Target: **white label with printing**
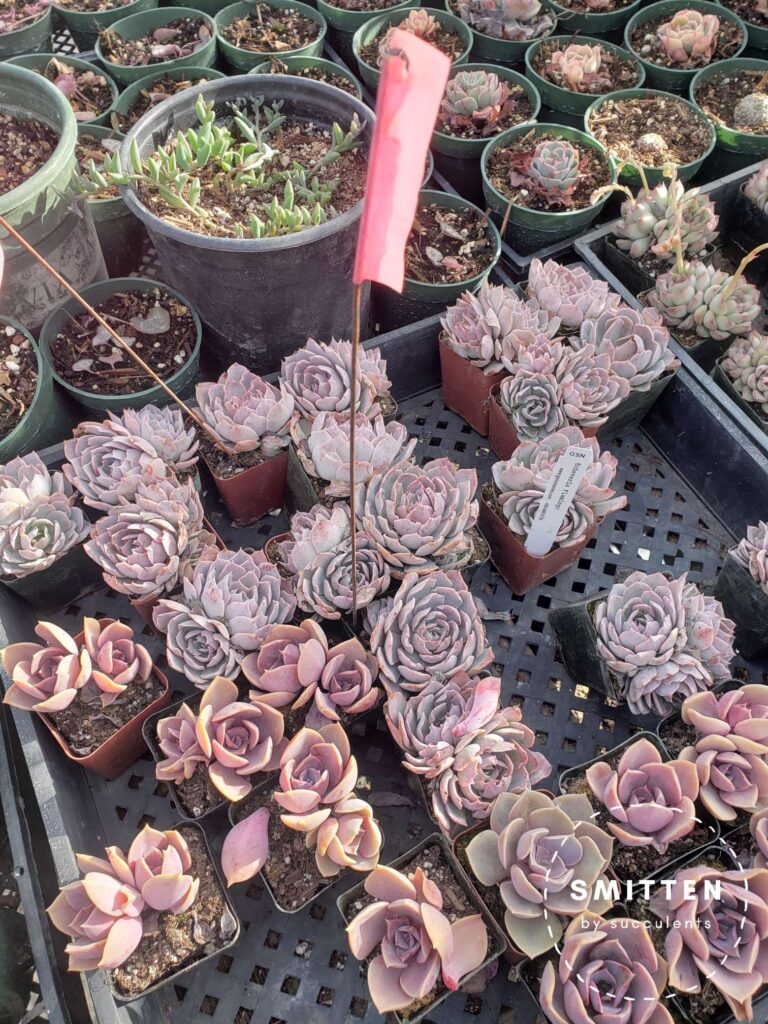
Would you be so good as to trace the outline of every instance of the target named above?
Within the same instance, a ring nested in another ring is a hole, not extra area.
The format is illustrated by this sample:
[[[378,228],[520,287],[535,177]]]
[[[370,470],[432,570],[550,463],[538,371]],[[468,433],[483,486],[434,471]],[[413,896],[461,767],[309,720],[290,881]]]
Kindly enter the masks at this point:
[[[583,477],[593,462],[593,453],[591,449],[572,446],[565,450],[555,465],[553,472],[525,542],[525,547],[529,554],[536,556],[546,555],[551,549],[571,504],[576,491]]]

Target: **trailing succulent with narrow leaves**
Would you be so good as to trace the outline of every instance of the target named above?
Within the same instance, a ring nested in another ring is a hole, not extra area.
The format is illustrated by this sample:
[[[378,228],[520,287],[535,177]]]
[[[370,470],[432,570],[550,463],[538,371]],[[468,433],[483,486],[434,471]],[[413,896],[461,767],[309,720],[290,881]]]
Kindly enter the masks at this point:
[[[593,438],[586,438],[577,427],[566,427],[537,442],[525,441],[517,448],[509,460],[495,463],[492,470],[495,493],[502,514],[514,534],[523,539],[527,536],[545,493],[551,476],[560,457],[571,445],[592,451],[593,461],[580,482],[554,542],[563,547],[577,544],[607,515],[626,506],[626,496],[617,496],[611,485],[616,474],[617,459],[609,453],[600,451],[599,443]]]
[[[760,868],[735,871],[723,871],[713,866],[699,865],[678,870],[671,887],[658,887],[651,896],[650,909],[668,928],[665,940],[665,954],[669,967],[669,987],[687,994],[700,993],[705,985],[710,984],[721,994],[738,1022],[753,1020],[753,999],[768,980],[768,870]]]
[[[599,45],[572,43],[561,49],[554,50],[544,68],[545,75],[554,79],[556,83],[571,91],[581,93],[600,93],[606,91],[611,86],[611,79],[601,67],[604,49]]]
[[[544,138],[528,150],[510,154],[511,169],[507,178],[511,186],[528,190],[536,195],[551,207],[569,208],[572,204],[573,193],[581,179],[582,171],[581,165],[582,161],[579,150],[564,138]]]
[[[510,86],[495,73],[481,69],[472,71],[459,70],[448,81],[440,110],[440,117],[443,123],[455,128],[470,127],[480,129],[483,136],[491,135],[498,130],[496,126],[508,103],[510,95]]]
[[[710,688],[717,682],[729,678],[728,664],[734,655],[733,644],[734,624],[724,616],[720,602],[701,593],[695,584],[688,583],[686,573],[674,581],[659,573],[649,574],[639,571],[629,575],[625,581],[612,586],[607,597],[596,605],[594,615],[598,652],[634,714],[667,714],[690,695]]]
[[[539,997],[542,1010],[552,1024],[673,1024],[673,1019],[663,998],[668,975],[666,962],[656,953],[650,931],[643,922],[627,918],[605,919],[586,910],[568,925],[560,950],[558,967],[551,961],[546,963],[540,982]]]
[[[669,349],[670,337],[669,332],[663,325],[661,316],[655,309],[643,308],[638,310],[622,306],[617,309],[604,312],[594,319],[583,320],[578,337],[569,339],[571,345],[577,348],[592,346],[597,356],[607,355],[612,373],[626,380],[633,391],[647,391],[656,380],[679,366],[679,362]]]
[[[615,769],[606,761],[595,762],[586,769],[586,778],[592,792],[610,816],[607,827],[623,846],[650,847],[663,856],[671,843],[691,833],[696,825],[695,801],[699,792],[699,779],[694,765],[684,760],[664,760],[655,745],[645,738],[641,738],[625,748]]]
[[[681,751],[680,759],[694,764],[699,777],[701,802],[718,821],[732,822],[740,812],[751,812],[768,807],[768,687],[758,684],[747,684],[736,690],[727,692],[718,697],[712,693],[699,693],[687,698],[682,707],[682,720],[696,730],[696,741]]]
[[[365,890],[374,900],[356,915],[346,929],[351,952],[358,960],[367,960],[378,947],[379,952],[368,964],[367,980],[370,996],[377,1010],[383,1014],[404,1009],[415,1003],[426,1001],[439,981],[449,990],[456,991],[461,982],[480,967],[488,953],[488,933],[480,914],[472,914],[450,921],[443,911],[443,897],[438,886],[426,875],[421,867],[406,875],[390,867],[378,866],[364,881]]]
[[[12,460],[0,468],[0,577],[20,579],[48,568],[88,536],[89,526],[82,510],[74,504],[75,499],[70,484],[59,471],[51,474],[36,452],[32,452]]]
[[[665,324],[677,330],[695,332],[699,337],[724,340],[734,335],[748,334],[760,312],[760,294],[757,288],[742,276],[732,275],[695,259],[685,264],[680,260],[674,268],[657,277],[655,286],[648,295],[648,302],[659,311]]]
[[[221,446],[230,453],[259,451],[266,458],[276,455],[290,443],[289,429],[294,411],[294,398],[284,389],[273,386],[240,364],[234,362],[219,378],[217,382],[204,382],[196,384],[196,396],[201,416],[219,439]]]
[[[247,703],[239,700],[236,683],[217,675],[205,690],[196,713],[184,702],[173,715],[160,719],[156,727],[158,745],[166,758],[157,763],[155,771],[157,780],[178,784],[194,775],[199,764],[204,767],[212,784],[225,800],[237,801],[251,792],[254,774],[276,770],[285,745],[283,714],[265,703]]]
[[[730,553],[750,574],[763,591],[768,594],[768,522],[761,521],[755,526],[747,526],[746,535]]]
[[[298,606],[302,611],[329,619],[337,619],[352,610],[352,582],[354,570],[357,586],[357,608],[365,608],[389,589],[391,578],[390,568],[371,538],[362,531],[358,531],[356,537],[355,563],[353,568],[351,535],[342,541],[336,549],[319,553],[309,566],[299,572],[293,579]]]
[[[219,550],[210,546],[202,552],[191,573],[183,581],[183,592],[179,600],[161,599],[153,611],[154,624],[166,637],[166,649],[169,664],[201,689],[216,676],[236,677],[246,652],[259,649],[274,624],[287,622],[295,612],[296,602],[290,586],[263,552]]]
[[[126,408],[118,415],[109,412],[109,418],[102,426],[110,424],[117,433],[140,438],[154,447],[158,455],[174,473],[180,476],[193,472],[197,464],[199,444],[193,427],[186,428],[181,409],[174,405],[163,406],[147,405],[137,409]]]
[[[748,180],[744,186],[744,193],[761,211],[768,212],[768,159],[758,169]]]
[[[544,792],[530,791],[518,796],[502,793],[492,806],[488,830],[475,834],[465,850],[472,873],[484,887],[498,886],[505,906],[505,928],[513,944],[529,957],[536,957],[550,950],[560,941],[563,931],[562,917],[573,917],[591,908],[595,912],[605,912],[613,903],[608,897],[594,897],[595,884],[606,885],[614,842],[593,820],[593,808],[584,794],[570,794],[552,798]],[[581,896],[573,883],[579,883]]]
[[[533,258],[530,268],[527,287],[529,295],[537,302],[540,308],[554,317],[558,317],[564,329],[579,329],[584,320],[596,318],[608,310],[615,310],[620,304],[620,297],[611,291],[606,283],[595,279],[582,267],[569,268],[550,260],[543,264],[538,258]]]
[[[456,0],[454,7],[461,18],[474,29],[481,33],[495,38],[520,41],[530,40],[549,34],[555,26],[556,20],[543,6],[540,0]]]
[[[662,23],[656,30],[656,42],[674,64],[682,67],[697,66],[709,63],[714,53],[717,42],[720,25],[720,21],[715,15],[702,13],[694,9],[684,9],[676,12],[669,22]]]
[[[70,971],[110,970],[118,967],[127,960],[140,944],[146,928],[152,932],[152,919],[159,913],[183,914],[192,907],[197,897],[200,881],[189,873],[192,860],[186,841],[177,830],[163,832],[146,825],[133,841],[126,854],[116,846],[105,848],[106,858],[77,854],[77,863],[83,877],[63,887],[47,911],[53,925],[72,940],[66,947]]]
[[[689,257],[697,256],[717,237],[718,215],[710,197],[696,188],[686,189],[682,182],[673,177],[670,181],[662,181],[651,189],[642,188],[634,198],[628,198],[622,202],[620,219],[615,222],[613,227],[618,248],[627,252],[635,260],[649,252],[664,262],[675,259],[675,242],[678,237],[683,254]]]
[[[278,544],[279,558],[286,571],[292,575],[296,575],[303,570],[310,569],[318,556],[334,553],[341,543],[349,538],[351,533],[349,509],[340,502],[329,508],[321,504],[316,504],[307,512],[300,511],[294,514],[291,521],[290,538]]]
[[[311,423],[323,412],[341,413],[349,410],[351,393],[351,376],[352,346],[350,341],[333,339],[328,344],[309,338],[306,345],[285,358],[281,366],[281,380],[284,390],[292,396],[298,413]],[[382,359],[379,348],[360,350],[359,373],[356,391],[357,411],[372,419],[381,412],[378,400],[389,395],[391,383],[386,374],[386,360]]]
[[[745,338],[738,339],[731,344],[722,359],[721,367],[731,380],[735,389],[744,401],[756,406],[757,411],[768,421],[768,336],[752,330]]]
[[[299,625],[286,624],[274,626],[267,635],[258,653],[251,653],[242,662],[242,670],[252,688],[251,699],[254,703],[295,710],[310,705],[306,725],[317,727],[345,716],[352,716],[371,710],[378,702],[382,692],[374,685],[379,670],[376,659],[355,637],[331,647],[323,628],[314,619],[306,619]]]

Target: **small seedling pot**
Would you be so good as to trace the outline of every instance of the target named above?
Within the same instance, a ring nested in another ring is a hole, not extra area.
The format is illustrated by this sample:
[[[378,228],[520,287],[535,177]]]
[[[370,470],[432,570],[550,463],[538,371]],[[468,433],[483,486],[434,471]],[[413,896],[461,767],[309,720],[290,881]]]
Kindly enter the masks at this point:
[[[37,53],[48,50],[51,46],[51,8],[47,7],[40,17],[12,31],[0,34],[0,62],[22,54]]]
[[[479,525],[490,546],[490,560],[507,583],[514,594],[521,596],[567,568],[574,563],[598,528],[594,525],[576,544],[565,547],[557,546],[544,556],[533,556],[527,552],[521,539],[511,531],[508,525],[487,502],[485,495],[481,493],[480,501]]]
[[[404,0],[380,10],[348,10],[323,0],[316,0],[317,8],[328,24],[328,36],[330,43],[346,63],[354,67],[355,61],[353,46],[353,38],[356,31],[367,22],[385,13],[404,11],[417,6],[416,0]]]
[[[506,130],[489,143],[482,153],[481,166],[486,203],[499,218],[503,219],[509,210],[508,224],[504,236],[505,240],[520,251],[529,252],[535,249],[551,245],[586,229],[598,217],[608,198],[608,194],[585,208],[558,212],[531,209],[514,203],[510,204],[509,197],[498,191],[491,182],[488,171],[490,158],[497,149],[505,147],[519,138],[532,133],[534,140],[542,135],[548,135],[576,142],[582,146],[597,150],[606,159],[609,169],[609,179],[612,184],[618,179],[613,159],[607,153],[604,147],[592,137],[579,130],[558,124],[527,124]]]
[[[485,233],[492,243],[492,254],[487,265],[480,273],[456,283],[436,284],[420,282],[406,276],[402,295],[382,285],[374,285],[372,291],[373,317],[382,332],[389,332],[406,325],[442,312],[464,293],[477,291],[486,279],[501,256],[501,240],[498,230],[488,217],[485,221]],[[449,210],[466,210],[472,212],[479,222],[485,217],[482,210],[462,197],[440,191],[422,190],[419,194],[417,210],[433,204]]]
[[[502,408],[500,400],[500,382],[490,390],[489,417],[489,444],[494,453],[502,460],[507,460],[519,446],[521,441],[512,423]],[[593,437],[597,435],[599,427],[588,427],[580,428],[585,437]]]
[[[121,5],[117,4],[104,10],[92,12],[78,10],[55,3],[51,3],[51,8],[68,29],[80,51],[84,52],[94,48],[99,32],[109,27],[117,21],[139,12],[154,9],[158,6],[158,0],[131,0]]]
[[[234,45],[225,38],[223,33],[236,19],[246,17],[253,8],[252,4],[240,0],[218,11],[214,20],[218,45],[224,58],[235,73],[246,73],[269,57],[269,52],[252,51]],[[297,12],[317,23],[319,29],[317,37],[306,45],[293,49],[282,51],[278,56],[282,59],[299,56],[314,57],[321,55],[327,28],[324,17],[313,7],[295,0],[266,0],[270,6],[279,10],[288,8]]]
[[[754,404],[747,401],[739,394],[727,372],[722,367],[722,359],[718,359],[712,371],[712,377],[717,384],[740,409],[764,432],[768,433],[768,417],[761,416]]]
[[[287,74],[297,73],[306,68],[319,68],[330,74],[340,77],[347,81],[353,86],[358,99],[362,99],[362,90],[360,84],[351,72],[341,65],[330,60],[319,57],[298,56],[283,58],[275,54],[276,59],[285,66]],[[250,70],[248,74],[271,74],[272,62],[268,60],[258,64]],[[326,82],[327,86],[332,84]]]
[[[79,543],[70,549],[47,568],[18,579],[0,576],[0,583],[26,601],[40,614],[50,614],[60,610],[101,586],[101,576],[98,566],[85,552],[83,545]]]
[[[548,621],[558,647],[563,665],[573,682],[599,691],[615,703],[619,703],[623,698],[617,684],[610,675],[597,650],[597,636],[593,619],[593,609],[598,602],[607,598],[608,592],[604,591],[574,603],[548,611]]]
[[[741,564],[729,552],[726,556],[716,581],[714,595],[721,602],[726,616],[735,622],[735,645],[744,658],[757,658],[768,654],[768,595]]]
[[[4,464],[14,458],[44,446],[45,437],[49,430],[53,384],[49,366],[41,357],[39,348],[33,337],[21,324],[9,318],[0,316],[0,334],[7,327],[24,336],[31,347],[36,364],[37,381],[34,394],[28,407],[15,427],[0,440],[0,464]]]
[[[439,347],[442,382],[442,396],[445,406],[459,415],[479,434],[484,437],[488,435],[489,429],[490,390],[510,374],[504,369],[488,374],[449,348],[441,337]]]
[[[476,970],[461,979],[460,987],[498,958],[507,947],[506,937],[478,895],[469,877],[455,856],[448,840],[441,834],[433,833],[420,842],[417,846],[387,865],[394,869],[407,872],[408,865],[425,850],[438,845],[443,856],[451,868],[456,882],[475,909],[481,916],[488,933],[488,952],[484,961]],[[354,905],[356,901],[370,899],[364,887],[364,882],[360,882],[337,899],[337,909],[347,926],[356,915]],[[393,1012],[390,1018],[398,1024],[417,1024],[434,1011],[437,1006],[452,993],[446,988],[440,996],[427,1005],[419,1007],[416,1012],[403,1016],[401,1012]]]
[[[67,54],[48,53],[26,54],[14,58],[8,62],[40,73],[44,72],[49,62],[53,59],[58,59],[79,71],[90,71],[103,77],[111,92],[112,100],[109,107],[100,114],[87,121],[78,121],[78,128],[83,125],[92,126],[108,124],[111,111],[119,93],[117,84],[108,74],[92,62],[74,57]]]
[[[288,464],[288,448],[273,456],[230,477],[221,477],[216,474],[210,464],[205,460],[218,491],[235,525],[240,526],[250,525],[271,512],[282,507],[285,493]]]
[[[555,111],[581,117],[596,98],[597,94],[584,92],[577,92],[558,86],[535,69],[535,58],[543,42],[555,42],[561,50],[574,42],[573,35],[560,35],[535,41],[525,52],[526,76],[538,91],[545,106]],[[636,56],[623,48],[602,39],[579,35],[578,40],[579,44],[596,45],[625,60],[631,61],[634,65],[637,77],[635,84],[636,89],[642,87],[646,76],[645,69]],[[560,27],[564,29],[571,24],[563,16],[559,15]],[[581,18],[614,16],[616,12],[611,12],[610,15],[582,15]],[[637,7],[638,0],[630,6],[622,9],[622,14]]]
[[[733,12],[717,3],[706,0],[660,0],[660,2],[644,5],[630,18],[625,27],[624,40],[625,47],[639,59],[645,68],[649,86],[655,89],[668,90],[674,92],[687,92],[697,69],[687,70],[663,67],[651,61],[646,60],[631,46],[631,37],[635,28],[662,18],[667,21],[680,11],[692,8],[703,14],[712,14],[719,18],[721,22],[728,21],[738,25],[742,34],[741,43],[731,57],[738,57],[747,45],[747,33],[745,24]]]
[[[554,0],[548,0],[548,6],[557,16],[559,29],[564,32],[574,33],[579,32],[579,42],[591,42],[587,37],[591,34],[599,36],[622,28],[630,17],[641,5],[642,0],[635,0],[615,10],[600,12],[576,12]]]
[[[742,154],[745,158],[745,165],[765,157],[768,152],[768,132],[758,133],[743,132],[714,121],[718,148],[729,153]],[[740,71],[754,71],[768,73],[768,60],[742,57],[715,62],[699,70],[694,76],[689,87],[690,100],[696,108],[706,115],[697,102],[697,93],[703,85],[719,75],[727,76]]]
[[[167,77],[175,81],[189,80],[195,82],[202,80],[212,80],[226,77],[223,72],[210,67],[205,67],[197,65],[179,67],[168,70],[163,65],[159,65],[157,70],[142,77],[126,87],[119,96],[112,109],[112,113],[118,113],[126,117],[142,92],[149,89],[154,82],[162,78]]]
[[[394,12],[389,10],[385,13],[367,21],[358,28],[353,37],[353,50],[360,77],[373,92],[377,87],[380,76],[379,68],[367,63],[361,56],[361,49],[371,42],[382,32],[393,25],[398,25],[407,15],[407,10],[397,8]],[[454,65],[464,64],[468,61],[473,39],[473,34],[469,27],[456,15],[433,7],[425,7],[424,9],[436,19],[442,27],[458,35],[463,43],[462,51],[452,60]]]
[[[510,40],[493,37],[472,28],[472,50],[471,54],[472,60],[481,63],[503,64],[509,66],[518,66],[522,64],[527,47],[531,45],[531,40]],[[457,15],[457,10],[452,0],[446,0],[446,7],[453,14]],[[556,31],[557,23],[555,22],[547,35],[539,38],[546,38]]]
[[[209,15],[193,8],[180,6],[157,8],[138,12],[116,21],[110,26],[110,30],[125,40],[137,39],[173,21],[184,18],[204,19],[211,34],[209,41],[189,55],[164,61],[158,68],[164,73],[181,67],[206,66],[212,65],[216,56],[216,45],[214,21]],[[97,38],[95,45],[96,54],[100,61],[116,81],[123,85],[129,85],[146,76],[146,65],[132,66],[117,64],[106,58],[103,52],[100,39]]]

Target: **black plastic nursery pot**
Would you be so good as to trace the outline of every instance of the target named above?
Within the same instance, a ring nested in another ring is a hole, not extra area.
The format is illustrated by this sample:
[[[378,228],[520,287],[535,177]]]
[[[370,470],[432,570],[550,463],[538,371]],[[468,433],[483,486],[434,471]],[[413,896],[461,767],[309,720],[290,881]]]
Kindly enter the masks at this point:
[[[726,556],[715,584],[715,597],[722,602],[725,614],[735,622],[735,646],[742,655],[747,658],[764,657],[768,652],[768,595],[746,569],[730,553]]]
[[[0,583],[3,587],[21,597],[39,614],[47,614],[54,611],[61,606],[62,594],[66,594],[69,600],[73,602],[95,590],[101,583],[101,573],[96,563],[85,553],[82,542],[73,546],[47,568],[20,578],[0,575]]]
[[[74,57],[68,54],[42,53],[38,54],[27,54],[11,59],[9,63],[43,74],[50,61],[55,58],[62,61],[77,71],[88,71],[102,75],[111,92],[112,102],[106,109],[92,119],[85,121],[78,120],[78,128],[83,125],[95,126],[107,124],[113,106],[119,91],[117,85],[109,75],[92,62]]]
[[[206,356],[217,374],[238,361],[261,374],[278,370],[282,358],[307,342],[307,337],[347,337],[352,307],[352,271],[362,202],[325,223],[290,235],[260,239],[213,238],[184,230],[152,214],[131,188],[122,189],[126,205],[145,225],[158,254],[165,279],[187,295],[206,326]],[[196,86],[168,100],[146,114],[129,132],[120,155],[127,161],[134,140],[145,159],[174,132],[197,125],[194,107],[198,97],[214,103],[218,112],[229,113],[228,104],[263,97],[267,103],[283,101],[283,113],[298,119],[329,125],[336,121],[347,127],[355,113],[366,125],[362,138],[370,142],[374,115],[361,101],[322,83],[294,76],[236,76]],[[367,324],[370,300],[365,289],[361,323]]]
[[[36,118],[59,134],[59,141],[47,162],[20,185],[0,196],[0,214],[78,290],[107,275],[90,213],[76,208],[74,192],[76,121],[67,99],[51,82],[31,70],[0,63],[0,111],[25,118]],[[3,232],[2,243],[5,260],[3,288],[0,294],[0,314],[14,318],[34,334],[51,311],[67,293],[27,251]]]
[[[738,393],[731,378],[723,368],[723,359],[719,358],[711,372],[713,379],[718,386],[739,409],[763,432],[768,433],[768,419],[760,412],[755,404],[747,401]]]
[[[594,624],[594,607],[598,602],[607,598],[609,592],[605,591],[548,612],[548,620],[551,631],[559,651],[560,658],[570,677],[578,683],[596,689],[614,702],[620,702],[623,698],[617,683],[613,680],[597,650],[597,635]]]
[[[628,253],[617,246],[616,236],[610,236],[605,239],[604,252],[605,263],[613,273],[621,280],[632,293],[637,296],[644,292],[650,291],[654,286],[657,277],[644,265],[630,257]],[[697,258],[705,262],[710,262],[715,249],[710,243]],[[672,268],[673,262],[659,263],[661,272]]]
[[[409,9],[417,6],[416,0],[400,0],[380,9],[368,10],[351,10],[324,0],[316,0],[318,10],[326,20],[328,27],[328,39],[347,64],[354,68],[355,62],[353,46],[353,38],[355,33],[363,24],[383,13]]]
[[[93,48],[97,40],[99,32],[109,27],[117,21],[130,15],[158,7],[158,0],[129,0],[125,3],[117,3],[103,10],[97,11],[82,11],[76,9],[76,4],[71,6],[53,2],[51,7],[67,28],[80,51],[85,51]]]
[[[39,17],[23,24],[20,28],[0,34],[0,60],[6,60],[11,57],[23,54],[48,50],[51,43],[51,10],[48,6]]]
[[[253,6],[243,0],[237,2],[219,10],[215,17],[216,37],[219,48],[224,58],[235,74],[249,71],[269,57],[270,51],[256,51],[235,45],[228,41],[225,31],[236,20],[247,16]],[[280,56],[290,57],[297,56],[319,56],[322,52],[327,26],[324,18],[314,7],[296,0],[266,0],[270,6],[278,9],[290,9],[317,23],[317,36],[310,42],[299,48],[280,51]]]
[[[503,931],[498,925],[477,893],[471,880],[455,856],[450,843],[442,833],[432,833],[412,849],[386,866],[407,873],[408,865],[423,852],[437,846],[454,874],[455,882],[482,918],[488,934],[488,952],[482,964],[474,971],[460,980],[465,984],[495,961],[509,945]],[[364,882],[360,882],[337,899],[337,908],[345,924],[349,924],[363,904],[371,899],[364,888]],[[416,1004],[411,1012],[393,1012],[390,1017],[398,1024],[417,1024],[433,1012],[451,993],[443,986],[442,992],[427,1005]]]
[[[745,254],[757,246],[768,237],[768,211],[761,210],[745,193],[745,180],[734,190],[730,199],[731,209],[728,225],[728,236]],[[763,284],[768,274],[768,261],[764,252],[746,267],[745,276],[759,284]],[[743,172],[743,179],[748,178],[760,164],[752,165]]]

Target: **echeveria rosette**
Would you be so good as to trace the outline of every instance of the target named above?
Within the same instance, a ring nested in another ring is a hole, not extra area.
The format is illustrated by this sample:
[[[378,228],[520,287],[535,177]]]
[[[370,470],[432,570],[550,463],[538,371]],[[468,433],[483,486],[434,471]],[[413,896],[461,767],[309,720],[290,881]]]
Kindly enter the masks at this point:
[[[752,1000],[768,980],[768,870],[760,868],[735,871],[723,871],[713,866],[700,865],[677,871],[672,886],[655,889],[650,902],[651,910],[667,927],[664,949],[669,969],[670,988],[689,994],[699,993],[708,981],[723,997],[738,1022],[752,1020]]]
[[[683,600],[685,611],[685,626],[687,637],[686,652],[695,657],[716,683],[730,679],[729,665],[735,655],[733,644],[735,623],[724,615],[722,604],[716,598],[703,594],[694,583],[687,583],[683,592]]]
[[[295,513],[291,520],[290,537],[278,545],[280,559],[284,567],[291,575],[295,575],[303,570],[311,568],[317,556],[335,552],[339,546],[351,536],[350,514],[348,507],[339,502],[329,508],[321,504],[316,504],[307,512],[300,511]]]
[[[64,441],[64,453],[67,461],[62,465],[62,470],[68,481],[80,494],[86,505],[101,511],[113,512],[116,508],[134,503],[139,484],[149,471],[156,477],[166,477],[174,472],[163,460],[154,445],[144,438],[119,431],[111,420],[103,422],[83,422],[76,429],[74,437]]]
[[[664,663],[643,668],[625,682],[625,698],[631,713],[641,715],[652,714],[664,716],[670,713],[691,695],[707,690],[714,685],[714,680],[697,656],[682,650]]]
[[[738,339],[731,344],[722,359],[721,367],[731,380],[736,391],[744,401],[756,406],[759,413],[768,419],[768,336],[755,330],[750,332],[745,338]]]
[[[651,847],[661,855],[665,854],[671,842],[684,838],[696,827],[695,801],[699,791],[699,781],[694,765],[682,760],[664,761],[657,748],[648,739],[640,738],[624,750],[615,769],[606,761],[595,762],[586,769],[586,779],[594,795],[604,806],[612,819],[607,822],[607,827],[623,846]]]
[[[89,655],[64,629],[52,623],[38,622],[34,631],[44,643],[20,642],[6,646],[2,652],[2,665],[12,684],[5,694],[4,703],[23,710],[45,713],[54,713],[64,710],[76,699],[79,690],[91,679],[92,667]]]
[[[612,904],[610,898],[594,898],[593,891],[598,881],[604,886],[613,851],[613,840],[593,820],[593,808],[584,794],[570,794],[552,798],[544,792],[530,791],[519,796],[509,793],[501,794],[491,808],[488,829],[474,836],[465,850],[472,873],[484,887],[498,886],[505,908],[505,928],[514,945],[531,959],[544,953],[559,943],[563,930],[561,916],[572,917],[588,909],[603,914]],[[580,898],[573,883],[579,883],[584,894]]]
[[[449,459],[439,458],[420,466],[410,461],[401,461],[373,476],[358,489],[358,523],[398,579],[411,570],[422,575],[438,568],[451,569],[460,568],[469,561],[474,549],[470,532],[477,524],[478,503],[474,496],[477,488],[477,473],[475,469],[462,469]]]
[[[678,366],[679,362],[669,350],[670,336],[657,310],[648,308],[636,310],[623,306],[615,310],[609,310],[594,319],[585,320],[581,325],[579,338],[570,339],[573,347],[592,346],[598,355],[608,355],[611,372],[624,379],[633,391],[647,391],[652,383]]]
[[[41,496],[34,499],[24,508],[24,513],[0,530],[0,577],[11,579],[22,579],[39,572],[43,572],[83,541],[88,535],[90,527],[82,509],[73,504],[73,499],[62,493],[54,493],[47,497]]]
[[[768,594],[768,522],[759,521],[757,525],[747,527],[746,535],[730,553],[742,567],[746,569],[755,581],[764,590]]]
[[[463,673],[458,673],[446,680],[435,679],[429,682],[418,692],[409,695],[400,691],[393,693],[385,705],[385,718],[391,734],[404,756],[403,767],[427,779],[433,779],[453,764],[457,746],[461,739],[484,728],[499,711],[500,680],[494,676],[472,678]]]
[[[163,406],[147,405],[137,409],[126,408],[118,415],[109,412],[109,420],[104,422],[103,426],[113,429],[115,433],[140,438],[154,447],[159,457],[179,476],[194,471],[197,462],[199,442],[196,437],[194,426],[185,427],[182,410],[174,405]]]
[[[717,236],[718,217],[712,198],[695,188],[686,189],[682,182],[676,180],[661,182],[651,189],[640,189],[636,197],[624,199],[621,208],[621,218],[613,224],[617,248],[628,252],[630,257],[636,260],[649,251],[659,259],[671,261],[675,258],[675,244],[678,238],[683,253],[692,257],[700,254]]]
[[[414,573],[407,574],[392,599],[376,618],[370,637],[370,649],[378,661],[381,681],[389,694],[399,691],[418,692],[434,679],[445,681],[460,673],[476,676],[494,660],[475,602],[459,571],[453,570],[448,572],[438,571],[421,577]]]
[[[588,344],[568,352],[560,371],[562,379],[562,407],[568,422],[582,429],[598,428],[607,422],[610,412],[618,406],[630,395],[630,384],[614,371],[610,355],[606,352],[598,353],[592,345]]]
[[[691,260],[681,270],[675,267],[658,276],[654,287],[648,295],[648,303],[658,310],[665,324],[678,330],[695,332],[699,337],[724,341],[733,335],[749,334],[760,311],[760,294],[757,288],[741,276],[733,283],[733,275],[697,260]]]
[[[544,9],[540,0],[456,0],[455,7],[461,18],[479,32],[494,38],[519,41],[530,40],[547,34],[552,31],[556,23],[554,16]]]
[[[501,381],[499,392],[500,405],[510,420],[519,439],[537,441],[564,427],[567,421],[562,406],[563,399],[561,382],[555,374],[529,370],[521,361],[510,376]]]
[[[12,522],[25,517],[30,504],[57,495],[69,498],[73,495],[73,488],[62,472],[57,471],[51,472],[36,452],[31,452],[25,455],[16,457],[0,467],[0,529],[6,529]]]
[[[111,704],[135,682],[148,680],[153,668],[151,656],[145,647],[135,642],[133,629],[125,623],[116,620],[106,619],[99,620],[87,617],[83,621],[83,646],[91,663],[91,677],[81,693],[82,700],[98,696],[103,707]]]
[[[440,120],[454,127],[470,127],[484,136],[490,135],[497,130],[495,126],[510,96],[510,86],[494,73],[482,69],[471,71],[459,70],[448,81],[440,110]]]
[[[613,918],[608,920],[588,911],[573,919],[566,929],[557,967],[551,961],[546,964],[540,982],[539,997],[542,1010],[552,1024],[674,1024],[663,997],[667,981],[667,964],[656,952],[648,929],[643,922],[627,918]]]
[[[768,808],[751,814],[749,825],[750,832],[754,843],[755,850],[750,867],[768,869]]]
[[[294,578],[295,593],[299,608],[304,612],[317,614],[326,619],[336,620],[352,609],[352,545],[350,535],[334,550],[328,550],[318,554],[309,566],[299,572]],[[358,531],[356,539],[355,564],[357,587],[357,607],[362,609],[388,590],[391,582],[391,569],[373,542],[364,532]]]
[[[511,168],[507,177],[511,186],[533,193],[548,206],[566,208],[572,205],[572,195],[581,177],[581,158],[579,150],[564,138],[542,138],[528,150],[509,153]]]
[[[595,279],[582,267],[566,267],[550,259],[544,264],[537,258],[533,258],[530,268],[527,287],[529,294],[538,304],[541,309],[560,320],[565,329],[579,329],[585,319],[594,319],[608,310],[615,310],[620,304],[620,297],[609,289],[607,283]]]
[[[450,921],[443,911],[443,898],[438,886],[419,868],[408,876],[390,867],[379,866],[364,880],[365,891],[375,899],[354,917],[346,929],[351,951],[357,959],[366,960],[379,947],[379,952],[368,964],[367,980],[370,997],[380,1014],[403,1010],[416,1002],[426,1001],[440,980],[450,991],[455,991],[466,976],[478,969],[486,957],[488,948],[488,934],[480,914],[472,914]]]
[[[545,757],[532,749],[535,742],[535,733],[522,722],[522,713],[519,707],[502,708],[482,729],[464,736],[457,743],[451,765],[430,782],[431,805],[435,818],[446,832],[454,832],[488,818],[494,802],[502,793],[522,793],[549,775],[552,767]]]
[[[658,25],[656,32],[656,43],[674,64],[684,67],[697,67],[710,61],[713,55],[717,41],[721,21],[716,16],[693,9],[683,9],[675,12],[671,20]]]
[[[563,86],[571,91],[581,93],[598,93],[611,90],[611,77],[601,68],[604,51],[602,46],[574,43],[568,45],[563,49],[555,49],[550,55],[544,71],[548,77],[552,77],[556,84],[559,76]]]
[[[201,416],[220,440],[222,447],[233,454],[258,450],[266,457],[274,456],[290,443],[289,431],[294,411],[294,398],[282,388],[276,388],[240,364],[234,362],[219,378],[217,382],[203,382],[196,385],[196,396]]]

